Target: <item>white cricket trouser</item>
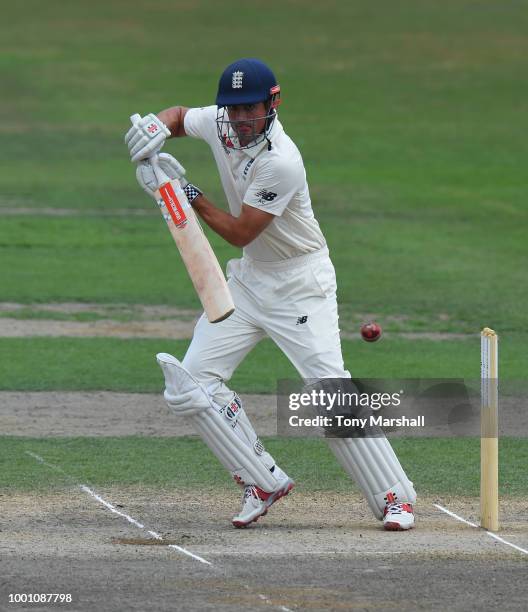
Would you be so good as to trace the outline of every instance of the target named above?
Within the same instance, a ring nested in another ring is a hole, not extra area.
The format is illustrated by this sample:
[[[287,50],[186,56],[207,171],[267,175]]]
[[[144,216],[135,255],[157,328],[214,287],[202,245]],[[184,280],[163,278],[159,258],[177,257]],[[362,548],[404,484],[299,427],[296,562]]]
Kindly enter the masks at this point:
[[[207,387],[217,403],[223,405],[232,398],[232,391],[225,385],[238,365],[253,347],[266,336],[270,337],[290,360],[302,378],[343,378],[351,376],[344,368],[339,334],[335,271],[326,247],[318,251],[292,259],[275,262],[259,262],[246,257],[229,261],[227,269],[228,282],[235,305],[235,312],[223,322],[211,324],[203,314],[197,323],[193,338],[183,362],[192,375]]]
[[[258,262],[246,257],[229,262],[227,272],[229,285],[235,304],[235,311],[227,320],[211,325],[203,314],[198,321],[191,344],[182,364],[204,385],[217,404],[224,406],[233,399],[233,392],[226,384],[241,361],[262,338],[269,336],[290,360],[303,379],[349,378],[350,374],[344,368],[339,334],[335,272],[326,249],[296,258],[279,262]],[[413,486],[405,474],[387,438],[365,438],[361,439],[328,439],[330,447],[345,470],[356,482],[365,495],[374,515],[379,519],[383,518],[385,505],[389,499],[414,503],[416,496]],[[256,434],[247,420],[247,430],[251,429],[250,436],[256,440]]]

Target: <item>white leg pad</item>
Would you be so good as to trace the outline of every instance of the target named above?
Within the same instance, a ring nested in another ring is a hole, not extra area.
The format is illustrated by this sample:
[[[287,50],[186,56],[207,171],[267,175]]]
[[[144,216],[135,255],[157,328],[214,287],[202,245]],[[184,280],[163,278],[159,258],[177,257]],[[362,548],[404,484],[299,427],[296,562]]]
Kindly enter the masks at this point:
[[[211,400],[208,394],[204,391],[202,387],[181,364],[178,359],[167,353],[160,353],[155,357],[163,372],[165,380],[165,386],[164,397],[170,410],[179,416],[188,416],[204,412],[211,407]]]
[[[366,437],[364,438],[327,438],[330,448],[343,468],[359,487],[365,496],[371,509],[376,517],[381,520],[386,505],[391,493],[396,501],[414,504],[416,500],[416,493],[412,483],[407,477],[387,438],[383,437]]]
[[[166,388],[164,396],[170,409],[180,416],[189,416],[196,430],[213,453],[238,482],[247,485],[255,485],[267,492],[272,492],[279,488],[281,483],[270,470],[274,465],[273,457],[267,453],[252,427],[243,409],[239,398],[234,394],[231,402],[222,407],[217,405],[207,391],[183,366],[175,357],[165,353],[159,353],[157,360],[164,373]]]

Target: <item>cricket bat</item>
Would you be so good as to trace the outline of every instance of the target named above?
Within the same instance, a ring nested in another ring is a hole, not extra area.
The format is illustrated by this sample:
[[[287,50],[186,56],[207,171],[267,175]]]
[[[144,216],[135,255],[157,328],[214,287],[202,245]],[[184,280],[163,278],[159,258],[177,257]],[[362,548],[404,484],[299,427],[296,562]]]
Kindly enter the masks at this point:
[[[212,248],[178,180],[169,178],[159,165],[158,155],[156,154],[149,159],[158,183],[158,189],[155,194],[161,213],[176,244],[209,322],[214,323],[220,322],[230,316],[235,309],[232,297],[223,273]],[[140,116],[134,114],[130,119],[134,124]]]

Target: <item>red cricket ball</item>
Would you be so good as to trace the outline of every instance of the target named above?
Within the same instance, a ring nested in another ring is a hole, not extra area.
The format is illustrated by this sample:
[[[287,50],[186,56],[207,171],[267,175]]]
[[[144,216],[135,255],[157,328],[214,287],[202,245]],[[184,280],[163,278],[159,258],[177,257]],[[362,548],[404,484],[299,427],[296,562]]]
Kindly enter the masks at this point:
[[[369,322],[362,325],[360,329],[361,335],[364,340],[368,342],[375,342],[381,337],[382,333],[382,329],[380,325],[375,322]]]

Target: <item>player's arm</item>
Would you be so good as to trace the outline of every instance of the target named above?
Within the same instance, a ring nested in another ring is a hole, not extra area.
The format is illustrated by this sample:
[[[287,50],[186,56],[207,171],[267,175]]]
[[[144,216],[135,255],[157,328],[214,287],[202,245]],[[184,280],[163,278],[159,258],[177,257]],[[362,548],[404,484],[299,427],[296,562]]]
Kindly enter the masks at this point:
[[[201,194],[192,201],[192,205],[201,217],[211,228],[228,242],[233,245],[239,247],[243,247],[251,242],[270,224],[274,217],[274,215],[243,203],[241,214],[237,217],[217,207],[204,196]]]
[[[184,119],[188,109],[187,107],[179,106],[173,106],[175,107],[168,108],[157,113],[157,117],[167,126],[170,131],[170,137],[183,137],[187,135],[184,128]]]
[[[305,180],[304,168],[300,159],[272,159],[259,164],[252,182],[247,189],[243,199],[241,214],[237,217],[216,207],[197,190],[200,195],[196,196],[192,193],[187,194],[193,207],[207,224],[233,246],[244,247],[255,239],[273,220],[276,216],[280,216],[297,191],[301,188]]]

